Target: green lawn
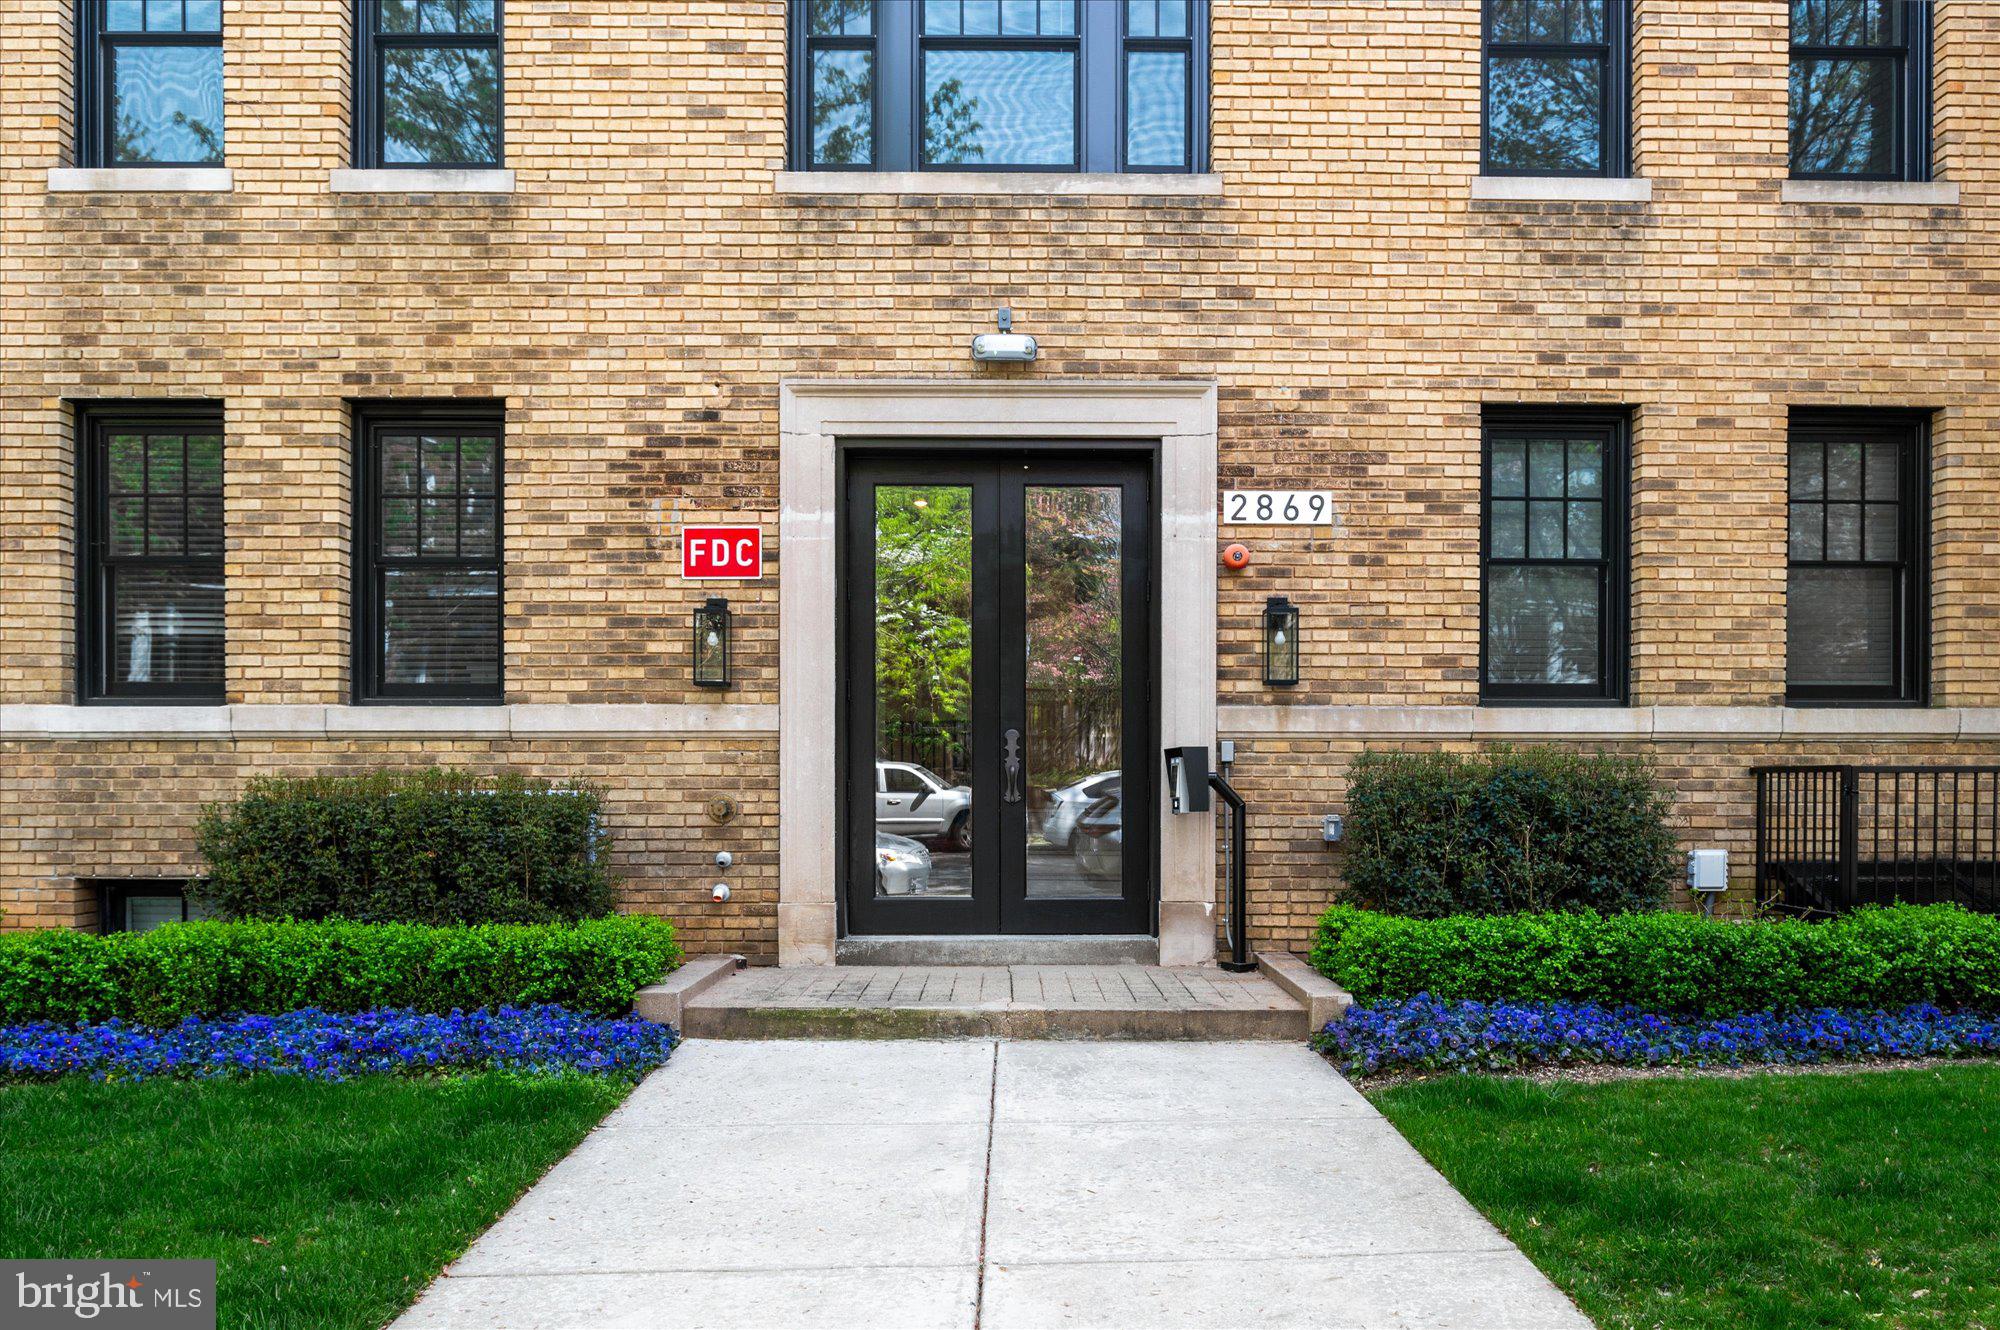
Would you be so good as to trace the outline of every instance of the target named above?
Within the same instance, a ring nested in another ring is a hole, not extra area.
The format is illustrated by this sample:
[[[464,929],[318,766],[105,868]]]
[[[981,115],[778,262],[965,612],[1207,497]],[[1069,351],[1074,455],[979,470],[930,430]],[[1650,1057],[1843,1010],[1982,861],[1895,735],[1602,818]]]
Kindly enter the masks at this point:
[[[1578,1085],[1468,1076],[1403,1085],[1370,1095],[1401,1131],[1603,1327],[1771,1327],[1907,1327],[2000,1328],[2000,1067],[1989,1064],[1862,1074],[1655,1079]]]
[[[214,1258],[219,1262],[218,1312],[223,1326],[377,1327],[407,1305],[434,1275],[630,1091],[623,1081],[581,1077],[538,1080],[485,1074],[442,1080],[370,1077],[339,1084],[264,1077],[241,1080],[108,1085],[79,1080],[0,1087],[0,1254],[13,1258],[154,1257]]]

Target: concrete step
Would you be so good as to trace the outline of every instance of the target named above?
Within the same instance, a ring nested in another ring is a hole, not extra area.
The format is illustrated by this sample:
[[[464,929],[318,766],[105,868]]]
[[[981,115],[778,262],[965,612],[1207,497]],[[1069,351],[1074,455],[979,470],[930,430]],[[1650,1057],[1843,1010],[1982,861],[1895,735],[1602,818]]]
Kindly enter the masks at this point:
[[[918,966],[842,966],[787,969],[753,968],[730,974],[685,1002],[682,1031],[689,1037],[724,1039],[848,1038],[863,1039],[992,1037],[1020,1039],[1179,1040],[1303,1040],[1310,1031],[1307,1006],[1264,974],[1230,974],[1208,967],[1163,967],[1127,963],[1104,965]]]

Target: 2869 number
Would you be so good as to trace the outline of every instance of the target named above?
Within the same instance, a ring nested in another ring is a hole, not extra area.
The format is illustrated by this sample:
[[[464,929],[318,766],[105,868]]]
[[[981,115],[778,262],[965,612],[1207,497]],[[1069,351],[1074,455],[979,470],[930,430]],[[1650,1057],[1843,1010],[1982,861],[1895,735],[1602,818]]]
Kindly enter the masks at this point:
[[[1222,522],[1233,524],[1330,525],[1336,520],[1331,491],[1233,491],[1223,494]]]

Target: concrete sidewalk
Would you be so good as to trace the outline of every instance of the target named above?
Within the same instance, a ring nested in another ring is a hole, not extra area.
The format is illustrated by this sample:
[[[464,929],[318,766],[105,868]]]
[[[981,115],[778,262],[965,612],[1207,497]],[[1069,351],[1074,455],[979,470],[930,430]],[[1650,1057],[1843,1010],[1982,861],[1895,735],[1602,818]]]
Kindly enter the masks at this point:
[[[440,1278],[398,1326],[863,1328],[1220,1327],[1443,1327],[1587,1330],[1589,1323],[1338,1075],[1303,1046],[1249,1043],[691,1041]]]

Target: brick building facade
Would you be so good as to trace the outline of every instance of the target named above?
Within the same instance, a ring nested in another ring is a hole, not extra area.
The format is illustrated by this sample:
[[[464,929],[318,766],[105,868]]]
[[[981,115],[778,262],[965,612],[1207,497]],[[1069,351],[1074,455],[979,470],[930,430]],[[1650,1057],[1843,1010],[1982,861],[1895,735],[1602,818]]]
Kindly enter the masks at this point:
[[[603,785],[628,907],[674,917],[694,951],[739,950],[761,960],[830,960],[840,873],[815,788],[834,788],[834,753],[780,737],[836,667],[831,621],[783,597],[833,529],[783,498],[791,442],[821,435],[781,422],[781,384],[836,393],[889,380],[956,401],[956,441],[1023,437],[1039,393],[1149,384],[1213,414],[1209,440],[1207,518],[1168,502],[1162,577],[1179,540],[1205,552],[1183,588],[1208,617],[1163,615],[1157,651],[1171,671],[1215,657],[1205,709],[1151,717],[1162,744],[1233,741],[1251,823],[1252,938],[1300,947],[1341,878],[1319,817],[1342,807],[1344,767],[1361,748],[1548,739],[1650,754],[1672,781],[1684,841],[1729,848],[1738,878],[1748,872],[1752,766],[1773,761],[1993,761],[2000,752],[2000,544],[2000,3],[1943,0],[1934,7],[1928,180],[1854,184],[1789,178],[1788,6],[1778,0],[1633,0],[1629,19],[1629,179],[1482,176],[1482,21],[1478,0],[1216,0],[1207,18],[1206,169],[1176,174],[815,174],[788,155],[788,18],[781,0],[506,0],[502,169],[419,191],[355,169],[356,9],[348,0],[228,0],[221,29],[225,166],[134,181],[80,157],[75,5],[27,0],[0,9],[0,903],[6,927],[96,924],[95,883],[193,872],[192,819],[254,774],[437,764],[586,778]],[[504,615],[499,703],[377,705],[355,697],[356,433],[365,407],[402,398],[482,403],[504,412]],[[1496,407],[1616,407],[1630,435],[1625,695],[1604,706],[1482,704],[1482,422]],[[221,415],[226,650],[221,704],[98,705],[81,697],[79,462],[93,405],[148,400],[211,404]],[[1914,412],[1927,433],[1927,661],[1913,704],[1787,705],[1788,443],[1794,413],[1816,407]],[[761,525],[766,576],[733,586],[733,687],[693,685],[689,619],[714,586],[680,578],[680,529],[704,521]],[[1217,525],[1222,490],[1332,491],[1337,527]],[[1279,593],[1301,607],[1301,681],[1278,690],[1262,682],[1260,611]],[[1032,365],[976,365],[966,347],[1004,305],[1040,348]],[[1204,928],[1215,875],[1180,853],[1181,950]],[[727,849],[732,898],[711,904],[715,851]],[[1242,573],[1215,567],[1229,540],[1252,548]],[[848,422],[834,442],[897,432],[884,428]]]

